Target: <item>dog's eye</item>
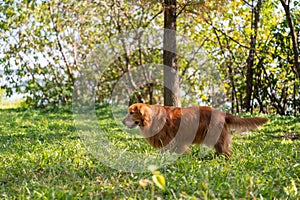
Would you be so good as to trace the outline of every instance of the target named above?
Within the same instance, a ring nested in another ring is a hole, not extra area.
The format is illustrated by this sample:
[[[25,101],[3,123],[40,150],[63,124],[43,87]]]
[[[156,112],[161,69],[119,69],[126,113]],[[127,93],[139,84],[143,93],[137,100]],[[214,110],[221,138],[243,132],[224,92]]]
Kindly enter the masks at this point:
[[[134,112],[132,111],[130,112],[131,116]]]
[[[137,121],[135,121],[135,124],[138,125],[140,123]]]

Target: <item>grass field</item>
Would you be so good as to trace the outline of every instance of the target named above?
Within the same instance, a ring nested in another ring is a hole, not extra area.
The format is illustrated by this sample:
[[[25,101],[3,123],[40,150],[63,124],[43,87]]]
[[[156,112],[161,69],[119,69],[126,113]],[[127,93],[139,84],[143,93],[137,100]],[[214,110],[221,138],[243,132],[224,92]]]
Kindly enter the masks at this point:
[[[176,161],[165,167],[158,169],[167,182],[164,191],[153,183],[151,170],[140,173],[121,172],[103,164],[87,150],[86,146],[78,135],[72,112],[66,106],[58,109],[34,109],[30,110],[14,109],[0,109],[0,199],[158,199],[276,199],[300,199],[300,140],[294,140],[287,138],[273,137],[288,134],[300,134],[300,119],[289,117],[269,116],[270,122],[260,130],[246,135],[234,135],[233,156],[228,159],[222,156],[215,156],[214,151],[208,151],[203,148],[193,147],[191,154],[181,156]],[[154,150],[136,135],[130,135],[119,129],[109,117],[111,112],[105,107],[98,110],[99,124],[115,146],[121,149],[126,147],[135,152],[150,152]],[[207,154],[201,157],[203,149]]]

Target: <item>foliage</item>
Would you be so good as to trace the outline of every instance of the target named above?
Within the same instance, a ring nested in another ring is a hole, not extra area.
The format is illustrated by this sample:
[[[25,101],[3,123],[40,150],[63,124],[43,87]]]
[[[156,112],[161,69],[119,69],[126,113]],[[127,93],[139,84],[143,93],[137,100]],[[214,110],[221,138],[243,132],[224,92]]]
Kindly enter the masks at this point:
[[[299,113],[299,79],[296,78],[296,73],[293,69],[293,50],[290,34],[287,32],[288,28],[287,22],[282,12],[277,12],[281,9],[279,1],[263,1],[263,6],[260,14],[261,16],[259,26],[257,30],[255,53],[254,57],[253,80],[253,95],[251,99],[251,105],[252,109],[258,107],[260,112],[276,112],[280,114],[294,114]],[[246,1],[232,1],[228,5],[223,7],[222,13],[209,8],[205,14],[189,11],[195,20],[193,25],[189,24],[185,27],[183,22],[183,26],[190,30],[190,27],[200,27],[192,30],[191,37],[196,38],[202,42],[208,56],[211,57],[213,64],[218,67],[220,73],[220,78],[224,85],[224,89],[231,105],[232,112],[240,112],[243,103],[246,91],[246,70],[248,53],[251,48],[251,39],[253,36],[253,27],[251,24],[255,7],[255,0],[250,4],[245,4]],[[293,9],[295,22],[300,19],[297,16],[299,12],[299,6],[295,1],[295,8]],[[194,86],[204,85],[197,81],[197,75],[190,79],[195,82],[190,85]],[[196,92],[200,94],[203,88]],[[299,26],[296,28],[299,33]],[[196,19],[197,15],[201,17]],[[208,84],[210,81],[204,81]],[[211,82],[216,80],[210,79]]]
[[[0,198],[5,199],[35,199],[39,198],[56,199],[76,198],[101,199],[151,199],[153,190],[155,198],[172,199],[241,199],[256,198],[279,199],[299,199],[300,180],[299,155],[300,140],[276,139],[272,137],[288,133],[299,133],[300,127],[300,122],[298,118],[288,117],[269,116],[270,122],[260,130],[246,135],[234,135],[233,156],[228,159],[224,157],[215,155],[213,150],[203,157],[203,147],[193,147],[191,153],[180,157],[174,163],[159,170],[161,175],[166,179],[165,190],[161,190],[157,187],[154,191],[151,184],[143,186],[141,180],[149,180],[154,175],[150,171],[137,174],[119,172],[102,164],[90,154],[76,133],[73,117],[68,106],[67,107],[53,108],[29,110],[15,109],[0,110],[0,146],[1,152],[0,157],[1,161],[0,168]],[[114,125],[109,117],[109,108],[101,107],[98,111],[101,117],[99,124],[111,136],[109,140],[119,148],[129,147],[133,151],[137,152],[154,151],[145,141],[133,136],[129,136]]]
[[[82,94],[74,88],[83,77],[88,79],[79,83],[83,91],[93,91],[97,102],[110,102],[112,92],[119,79],[132,70],[138,70],[142,72],[140,77],[145,76],[146,83],[139,88],[131,79],[132,89],[124,88],[124,92],[131,98],[130,102],[140,101],[150,103],[161,103],[162,91],[163,87],[158,83],[160,77],[149,77],[144,72],[147,64],[162,64],[162,50],[159,45],[155,46],[151,45],[151,37],[134,51],[129,51],[132,40],[121,37],[130,33],[135,43],[141,44],[145,29],[156,37],[157,29],[163,27],[163,6],[161,2],[157,3],[150,1],[70,1],[35,1],[16,0],[0,2],[0,41],[5,45],[1,45],[0,65],[4,70],[6,81],[0,85],[5,88],[9,96],[14,92],[24,93],[27,97],[27,103],[39,106],[51,104],[66,104],[72,100],[73,94],[78,96]],[[191,39],[199,49],[192,45],[187,45],[183,42],[178,41],[178,60],[180,85],[184,93],[181,100],[183,105],[187,105],[196,103],[230,107],[232,112],[241,112],[246,92],[246,74],[247,58],[251,48],[251,39],[256,31],[256,36],[253,63],[253,92],[251,98],[251,112],[255,109],[261,112],[298,115],[300,108],[300,100],[299,91],[300,83],[293,68],[293,47],[286,17],[279,0],[274,1],[268,0],[263,2],[257,30],[253,29],[253,15],[257,1],[185,1],[177,0],[177,34]],[[295,26],[295,31],[299,33],[300,10],[298,1],[293,1],[290,7]]]

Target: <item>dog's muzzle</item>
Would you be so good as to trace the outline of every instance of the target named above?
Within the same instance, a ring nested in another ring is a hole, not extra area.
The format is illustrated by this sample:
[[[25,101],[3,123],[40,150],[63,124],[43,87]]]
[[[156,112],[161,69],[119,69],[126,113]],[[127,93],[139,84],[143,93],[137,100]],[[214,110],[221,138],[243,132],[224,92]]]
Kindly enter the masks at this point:
[[[126,120],[126,118],[122,120],[122,123],[126,126],[131,129],[134,128],[140,124],[138,123],[140,122],[136,121],[132,123],[130,123],[130,122]]]

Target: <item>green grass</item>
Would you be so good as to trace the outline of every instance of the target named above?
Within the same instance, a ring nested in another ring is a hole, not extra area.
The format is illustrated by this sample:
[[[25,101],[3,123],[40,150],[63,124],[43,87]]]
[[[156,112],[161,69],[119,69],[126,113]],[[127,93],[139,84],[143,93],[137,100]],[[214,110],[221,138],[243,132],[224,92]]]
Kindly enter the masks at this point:
[[[9,100],[5,100],[1,99],[1,89],[0,91],[0,110],[1,108],[4,109],[17,108],[22,106],[23,105],[24,105],[25,100],[23,99]]]
[[[163,199],[250,199],[254,198],[275,199],[300,199],[300,140],[295,140],[274,138],[271,136],[289,133],[300,133],[300,119],[289,117],[269,116],[270,122],[260,130],[247,135],[234,135],[233,156],[228,159],[222,156],[215,156],[214,151],[193,146],[191,154],[181,156],[176,161],[165,167],[158,169],[166,180],[166,189],[162,190],[156,186],[151,186],[152,180],[152,174],[149,170],[142,173],[121,172],[103,164],[88,150],[85,144],[76,131],[78,127],[72,113],[67,107],[55,109],[38,109],[34,110],[10,109],[0,109],[0,199],[152,199],[159,197]],[[146,155],[155,151],[136,135],[130,135],[121,130],[110,118],[110,110],[106,107],[97,111],[99,125],[111,143],[121,150],[125,148],[137,154],[142,153]],[[139,180],[149,180],[150,184],[143,186],[139,184]],[[202,151],[206,152],[204,157]]]

